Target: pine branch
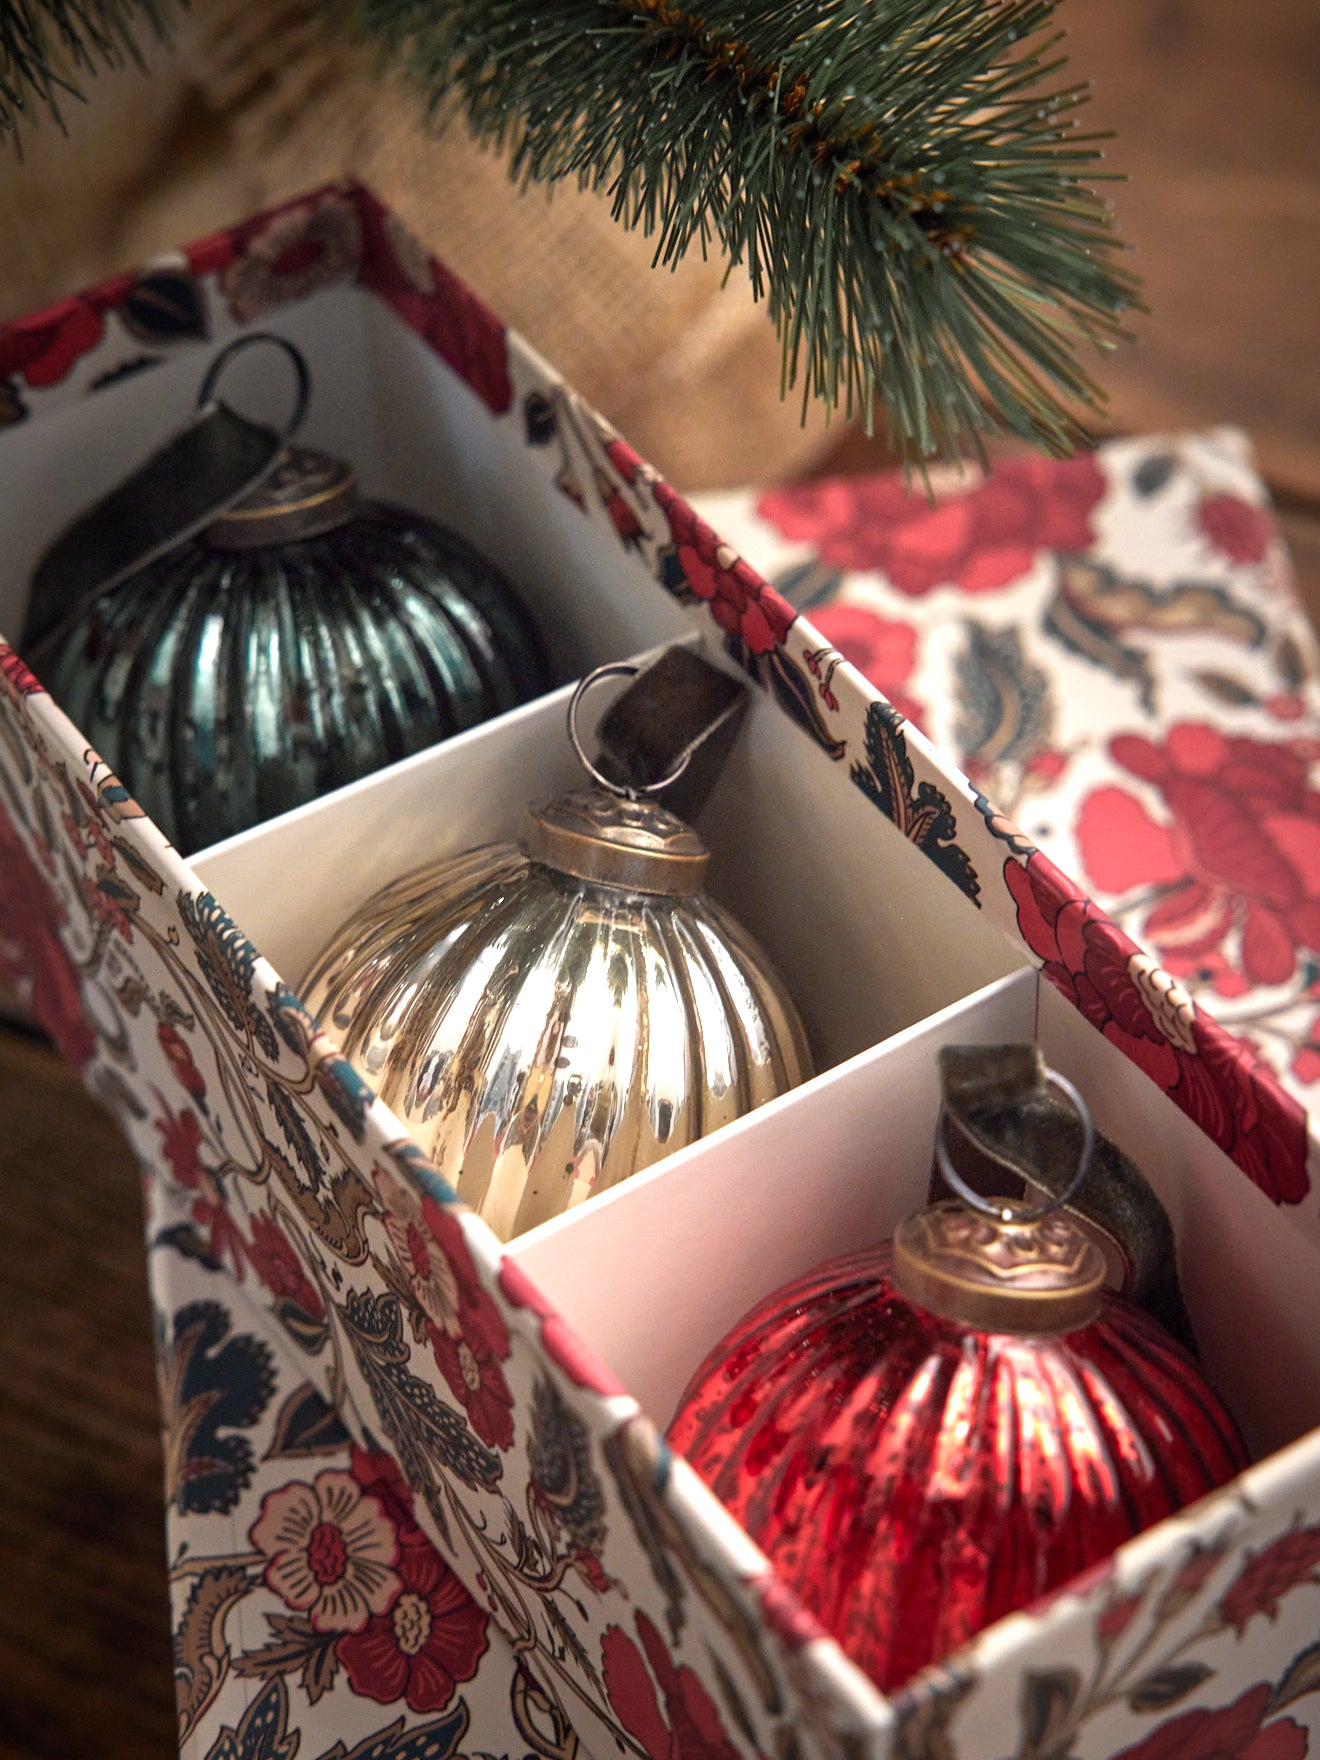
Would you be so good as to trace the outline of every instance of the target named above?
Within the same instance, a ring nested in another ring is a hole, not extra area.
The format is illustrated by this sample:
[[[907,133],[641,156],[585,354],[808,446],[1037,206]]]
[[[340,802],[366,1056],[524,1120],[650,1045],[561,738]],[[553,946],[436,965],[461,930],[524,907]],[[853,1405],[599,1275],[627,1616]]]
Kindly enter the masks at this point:
[[[157,37],[165,36],[167,14],[174,9],[173,0],[0,0],[0,139],[16,135],[20,123],[44,108],[58,123],[60,96],[80,98],[78,78],[104,68],[142,62],[134,27],[144,22]]]
[[[1083,87],[1053,84],[1064,65],[1051,24],[1057,0],[710,0],[701,13],[657,0],[342,0],[328,3],[419,82],[436,123],[460,104],[477,135],[507,150],[516,179],[551,183],[566,179],[609,194],[617,218],[657,236],[656,261],[673,265],[688,249],[719,246],[767,301],[784,345],[784,383],[872,419],[877,401],[905,455],[966,451],[999,425],[1052,451],[1066,451],[1078,434],[1076,407],[1098,410],[1103,400],[1076,358],[1080,342],[1112,347],[1137,283],[1115,264],[1107,207],[1084,181],[1097,176],[1097,137],[1074,133]]]

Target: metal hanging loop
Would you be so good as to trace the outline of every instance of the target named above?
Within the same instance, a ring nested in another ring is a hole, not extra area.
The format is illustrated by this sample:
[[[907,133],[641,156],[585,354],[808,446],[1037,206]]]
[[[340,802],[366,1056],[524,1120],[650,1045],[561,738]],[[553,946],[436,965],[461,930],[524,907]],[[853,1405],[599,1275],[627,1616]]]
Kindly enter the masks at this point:
[[[1096,1138],[1095,1128],[1088,1107],[1079,1091],[1071,1081],[1053,1070],[1046,1069],[1046,1080],[1061,1092],[1074,1108],[1082,1125],[1083,1139],[1077,1167],[1067,1188],[1032,1208],[1011,1207],[978,1194],[955,1169],[949,1152],[946,1137],[946,1127],[950,1117],[946,1107],[941,1104],[935,1132],[935,1151],[938,1167],[947,1184],[967,1204],[981,1213],[1002,1222],[1027,1223],[1037,1221],[1068,1205],[1080,1189],[1088,1173]]]
[[[569,740],[580,763],[598,785],[615,796],[636,801],[640,796],[658,794],[668,788],[685,773],[692,753],[686,751],[673,769],[659,780],[645,784],[622,784],[605,776],[587,755],[578,731],[577,718],[581,703],[588,690],[598,683],[610,677],[634,677],[642,668],[624,661],[600,666],[583,677],[576,686],[567,708],[567,728]]]
[[[295,374],[295,398],[292,413],[280,433],[280,444],[285,447],[300,430],[306,415],[311,393],[310,375],[305,358],[299,349],[285,338],[265,331],[238,337],[221,350],[211,362],[198,393],[197,410],[202,413],[215,406],[217,385],[235,357],[246,350],[263,345],[273,346],[284,354],[292,366]]]

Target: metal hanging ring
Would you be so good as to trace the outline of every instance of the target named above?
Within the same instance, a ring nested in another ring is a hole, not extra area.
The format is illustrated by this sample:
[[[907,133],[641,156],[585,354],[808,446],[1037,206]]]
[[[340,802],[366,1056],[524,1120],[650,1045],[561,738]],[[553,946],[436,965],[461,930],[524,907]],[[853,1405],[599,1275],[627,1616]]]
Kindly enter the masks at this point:
[[[597,784],[607,791],[619,797],[634,800],[643,795],[659,794],[682,776],[689,764],[691,752],[684,753],[674,768],[663,778],[647,784],[621,784],[605,776],[587,755],[578,732],[577,717],[581,702],[587,691],[597,683],[612,676],[633,677],[642,669],[638,666],[624,661],[600,666],[583,677],[576,686],[567,708],[567,728],[569,740],[580,763]]]
[[[301,428],[307,412],[311,389],[310,373],[301,351],[292,343],[278,335],[264,331],[241,336],[230,342],[213,360],[198,392],[197,409],[203,411],[214,404],[216,388],[222,376],[236,355],[254,346],[271,345],[282,351],[293,366],[296,380],[296,391],[293,411],[281,434],[281,446],[287,445]]]
[[[1068,1205],[1079,1191],[1088,1172],[1095,1143],[1096,1132],[1088,1107],[1074,1084],[1059,1073],[1046,1069],[1046,1080],[1060,1091],[1074,1108],[1082,1125],[1083,1139],[1077,1168],[1068,1186],[1060,1193],[1032,1208],[1009,1207],[1002,1201],[997,1203],[976,1192],[955,1169],[947,1145],[945,1128],[951,1116],[942,1103],[936,1127],[935,1152],[940,1172],[951,1189],[974,1209],[999,1221],[1021,1223],[1037,1221]]]

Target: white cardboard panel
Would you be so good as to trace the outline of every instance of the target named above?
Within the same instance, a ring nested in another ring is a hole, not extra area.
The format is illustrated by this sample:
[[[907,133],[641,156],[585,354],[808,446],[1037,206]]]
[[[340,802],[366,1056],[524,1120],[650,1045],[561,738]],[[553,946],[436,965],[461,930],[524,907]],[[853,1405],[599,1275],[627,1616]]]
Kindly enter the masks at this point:
[[[1047,1061],[1080,1086],[1099,1128],[1121,1146],[1149,1178],[1169,1212],[1177,1234],[1180,1278],[1204,1366],[1238,1420],[1254,1456],[1267,1454],[1320,1425],[1320,1282],[1315,1251],[1283,1214],[1149,1079],[1045,981],[1041,981],[1038,1038]]]
[[[495,422],[473,393],[429,348],[377,301],[366,300],[364,313],[373,388],[387,440],[377,462],[378,477],[366,477],[368,489],[456,526],[509,574],[540,624],[558,678],[578,677],[600,663],[679,637],[691,626],[676,601],[659,589],[640,557],[622,555],[612,535],[596,528],[554,484],[536,453],[520,444],[520,410]],[[594,493],[588,469],[578,463],[584,493]]]
[[[836,763],[825,762],[810,740],[766,695],[755,691],[745,724],[700,824],[714,855],[710,890],[736,913],[773,956],[807,1017],[820,1067],[838,1063],[1026,964],[1026,956],[860,793],[849,774],[851,754]]]
[[[1033,1037],[1038,977],[1024,969],[914,1026],[570,1213],[514,1241],[507,1248],[660,1426],[666,1425],[688,1380],[708,1351],[753,1303],[821,1260],[888,1236],[900,1218],[926,1201],[939,1096],[935,1054],[944,1043],[1001,1043]]]

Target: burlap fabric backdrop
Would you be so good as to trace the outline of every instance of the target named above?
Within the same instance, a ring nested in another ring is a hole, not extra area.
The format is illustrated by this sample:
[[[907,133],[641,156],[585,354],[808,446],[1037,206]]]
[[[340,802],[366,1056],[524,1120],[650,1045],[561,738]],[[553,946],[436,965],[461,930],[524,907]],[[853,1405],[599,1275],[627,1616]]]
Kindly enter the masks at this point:
[[[605,203],[571,189],[521,195],[509,184],[501,162],[473,146],[460,125],[431,137],[416,101],[400,84],[376,80],[366,53],[324,39],[313,0],[195,0],[170,52],[151,49],[149,78],[133,70],[92,81],[86,106],[68,106],[68,138],[45,123],[27,134],[23,161],[0,154],[0,233],[10,245],[0,256],[0,321],[308,188],[347,174],[360,176],[674,480],[687,488],[770,480],[810,461],[826,442],[819,414],[802,430],[797,403],[780,403],[778,345],[764,312],[752,305],[741,270],[722,288],[723,264],[690,260],[676,274],[651,269],[651,245],[612,222]]]

